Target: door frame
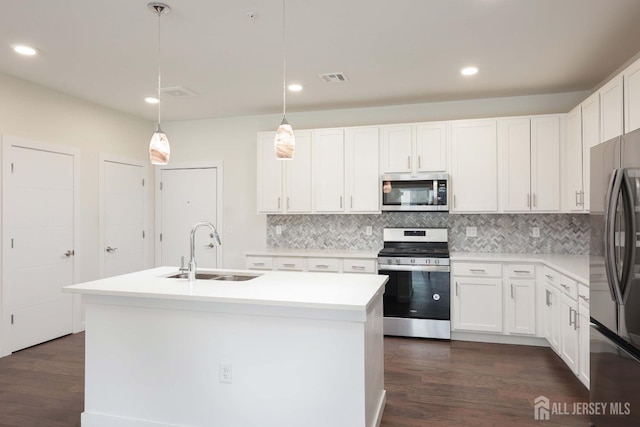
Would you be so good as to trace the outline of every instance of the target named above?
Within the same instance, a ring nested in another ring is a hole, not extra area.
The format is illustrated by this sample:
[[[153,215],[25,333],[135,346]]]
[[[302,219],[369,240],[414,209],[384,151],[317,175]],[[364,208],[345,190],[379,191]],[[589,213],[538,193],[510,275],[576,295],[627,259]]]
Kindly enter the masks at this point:
[[[31,149],[73,156],[74,169],[73,174],[74,178],[73,189],[73,228],[73,250],[75,251],[72,275],[72,284],[79,282],[79,267],[83,261],[83,252],[79,235],[81,219],[81,212],[79,200],[80,188],[80,150],[75,147],[30,139],[11,135],[3,134],[0,138],[2,142],[2,204],[1,209],[2,225],[0,229],[0,238],[2,245],[0,256],[3,265],[5,265],[5,254],[10,245],[7,239],[6,230],[8,221],[4,207],[8,202],[7,184],[10,171],[10,151],[12,147]],[[8,308],[9,298],[9,292],[6,275],[6,268],[2,268],[0,289],[0,302],[1,306],[0,327],[0,358],[10,354],[9,345],[9,334],[10,316]],[[73,293],[72,300],[72,332],[77,333],[84,329],[82,314],[82,303],[79,295]]]
[[[144,219],[143,226],[145,234],[144,255],[144,262],[145,268],[150,268],[152,261],[150,258],[148,240],[150,235],[149,228],[148,208],[149,184],[148,162],[101,152],[99,155],[99,237],[98,245],[99,261],[99,277],[104,279],[104,268],[105,256],[103,248],[105,247],[105,231],[104,227],[105,215],[104,209],[105,207],[105,189],[104,176],[105,162],[109,162],[140,167],[142,167],[142,174],[144,182],[143,197],[143,215]]]
[[[222,241],[222,245],[218,246],[216,260],[217,268],[223,268],[223,254],[224,250],[223,229],[223,207],[224,203],[223,190],[224,187],[223,182],[223,161],[196,161],[188,162],[172,163],[168,165],[154,167],[155,205],[155,224],[154,237],[155,267],[161,266],[160,235],[162,220],[161,200],[162,196],[160,188],[161,180],[161,173],[163,170],[184,169],[216,169],[216,224],[214,224]],[[185,235],[185,240],[189,237]]]

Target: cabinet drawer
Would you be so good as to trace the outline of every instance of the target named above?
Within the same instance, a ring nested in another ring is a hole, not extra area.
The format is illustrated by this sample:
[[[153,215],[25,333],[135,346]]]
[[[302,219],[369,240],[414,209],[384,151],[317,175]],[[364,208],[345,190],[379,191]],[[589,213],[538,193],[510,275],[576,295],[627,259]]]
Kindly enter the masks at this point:
[[[307,263],[307,271],[324,272],[339,272],[339,259],[333,258],[308,258]]]
[[[465,262],[463,263],[453,262],[453,274],[457,276],[487,277],[502,277],[502,264],[469,263]]]
[[[578,283],[578,302],[582,305],[588,308],[589,306],[589,287],[581,283]]]
[[[533,264],[508,264],[506,267],[507,274],[509,278],[535,278],[535,268]]]
[[[376,273],[376,264],[377,260],[371,259],[343,259],[343,269],[344,273]]]
[[[578,296],[577,283],[576,281],[565,276],[561,274],[560,279],[560,286],[563,292],[572,299],[577,300]]]
[[[292,257],[276,257],[276,269],[279,270],[304,271],[304,258]]]
[[[543,271],[544,277],[545,282],[553,286],[558,289],[561,289],[560,284],[560,279],[561,275],[557,272],[555,270],[548,268],[550,267],[545,266]]]
[[[271,270],[273,267],[273,257],[247,256],[246,259],[246,263],[247,269],[254,270]]]

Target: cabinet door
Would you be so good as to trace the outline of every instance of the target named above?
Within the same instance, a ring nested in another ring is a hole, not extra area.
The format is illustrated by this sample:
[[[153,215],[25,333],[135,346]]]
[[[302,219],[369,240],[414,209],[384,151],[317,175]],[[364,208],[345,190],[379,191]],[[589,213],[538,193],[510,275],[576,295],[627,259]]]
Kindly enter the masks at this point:
[[[379,147],[379,131],[377,127],[368,127],[364,128],[346,128],[345,133],[345,153],[346,207],[347,212],[362,213],[380,213],[380,200]]]
[[[589,387],[590,379],[590,322],[588,309],[581,305],[579,308],[578,322],[579,340],[578,345],[579,349],[578,366],[578,375],[580,379],[587,388]]]
[[[620,74],[609,82],[598,91],[600,95],[600,105],[601,141],[603,142],[620,135],[623,133],[623,78]]]
[[[531,122],[531,181],[532,201],[531,205],[533,211],[560,211],[560,155],[561,121],[560,116],[546,116],[544,117],[532,117]]]
[[[514,119],[500,119],[500,135],[502,202],[502,207],[505,212],[529,211],[531,207],[530,180],[531,174],[530,168],[531,160],[530,144],[531,140],[529,118],[518,118]]]
[[[623,72],[624,80],[624,94],[625,134],[640,128],[640,60],[636,61]]]
[[[583,171],[584,193],[584,210],[590,211],[590,149],[601,142],[600,125],[600,100],[599,93],[596,92],[588,98],[582,104],[582,131],[583,153]]]
[[[582,131],[582,107],[579,105],[569,112],[567,116],[567,135],[564,153],[565,158],[564,163],[566,166],[565,173],[566,171],[565,183],[563,190],[563,194],[566,208],[570,211],[579,212],[583,210],[583,160]]]
[[[286,172],[284,210],[290,213],[310,213],[312,210],[312,169],[311,160],[312,156],[311,137],[311,131],[297,131],[295,134],[295,150],[293,159],[283,161]]]
[[[560,355],[567,365],[574,373],[578,374],[578,332],[577,325],[578,319],[577,302],[563,293],[560,298]]]
[[[321,213],[344,212],[344,137],[342,129],[325,129],[313,131],[312,143],[313,149],[313,168],[315,201],[315,212]]]
[[[380,149],[380,173],[408,173],[412,172],[412,125],[395,125],[393,126],[382,126],[380,129],[381,134]]]
[[[502,332],[503,328],[502,323],[502,279],[482,279],[474,278],[454,277],[453,288],[453,328],[459,330],[493,332]]]
[[[535,335],[536,331],[535,325],[536,321],[535,308],[535,280],[507,280],[506,310],[507,332],[513,334],[520,334]]]
[[[496,212],[498,207],[497,186],[497,120],[474,120],[468,121],[452,122],[452,128],[451,181],[453,201],[449,209],[454,212]]]
[[[446,172],[447,168],[447,160],[448,124],[444,122],[426,123],[416,125],[416,133],[415,146],[416,150],[414,170],[418,172]]]
[[[274,144],[275,132],[258,133],[257,150],[257,207],[259,213],[278,213],[282,212],[283,174],[283,161],[275,159]]]
[[[551,347],[556,353],[560,352],[559,332],[560,328],[559,322],[560,320],[559,316],[560,308],[558,298],[559,293],[558,289],[545,282],[544,304],[542,312],[543,314],[543,321],[544,335]]]

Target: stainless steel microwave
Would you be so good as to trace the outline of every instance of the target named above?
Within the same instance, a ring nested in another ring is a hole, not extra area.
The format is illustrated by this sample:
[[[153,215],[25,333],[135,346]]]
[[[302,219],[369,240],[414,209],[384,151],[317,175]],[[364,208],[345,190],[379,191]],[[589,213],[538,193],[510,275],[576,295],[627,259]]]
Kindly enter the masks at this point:
[[[420,174],[416,175],[402,174],[389,174],[381,176],[381,211],[448,211],[448,174]]]

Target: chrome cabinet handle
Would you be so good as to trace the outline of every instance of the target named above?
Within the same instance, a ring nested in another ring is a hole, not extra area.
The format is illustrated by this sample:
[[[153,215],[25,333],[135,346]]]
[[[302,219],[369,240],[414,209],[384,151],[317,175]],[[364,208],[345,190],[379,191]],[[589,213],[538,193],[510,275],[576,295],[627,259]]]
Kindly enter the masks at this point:
[[[282,265],[285,267],[295,267],[295,264],[290,263],[286,263]]]
[[[253,265],[256,266],[263,266],[266,264],[263,262],[254,262]]]
[[[483,273],[486,271],[483,269],[470,269],[471,272],[476,272]]]
[[[354,265],[353,267],[352,265],[352,269],[355,270],[363,270],[366,268],[363,266]]]
[[[344,197],[340,196],[340,209],[344,208],[343,207],[343,198]]]
[[[511,284],[511,298],[514,299],[514,286],[515,285]]]
[[[419,154],[418,159],[418,168],[421,168],[421,157]]]
[[[546,294],[545,293],[546,304],[547,306],[551,306],[550,301],[550,294],[549,290],[545,290]]]
[[[536,208],[537,206],[536,199],[536,195],[537,194],[533,193],[533,207]]]
[[[452,207],[456,208],[457,206],[456,200],[456,196],[454,193],[453,198],[453,203],[454,201],[453,205],[455,205]]]
[[[514,270],[514,273],[523,274],[530,274],[531,272],[527,270]]]
[[[456,295],[457,296],[459,296],[459,287],[458,282],[455,282],[456,290],[455,289]]]
[[[75,251],[73,250],[67,250],[64,255],[66,256],[64,257],[68,257],[67,258],[72,256],[75,255]]]
[[[350,208],[353,208],[353,196],[350,196]]]
[[[553,281],[553,276],[545,274],[545,277],[550,280]]]
[[[109,246],[104,250],[109,253],[117,251],[118,248],[114,248]]]
[[[529,193],[527,193],[527,207],[530,208],[531,198]]]
[[[210,243],[206,245],[203,245],[203,247],[208,248],[213,248],[215,245],[212,243]]]
[[[589,300],[589,298],[588,298],[583,295],[578,295],[578,297],[582,299],[586,302],[590,301]]]
[[[411,170],[411,156],[408,156],[408,170]]]
[[[322,264],[318,264],[314,266],[317,268],[327,268],[330,266]]]
[[[291,198],[287,197],[287,209],[291,208],[290,207],[290,199]]]
[[[281,208],[281,199],[282,198],[278,197],[278,210],[282,209]]]

